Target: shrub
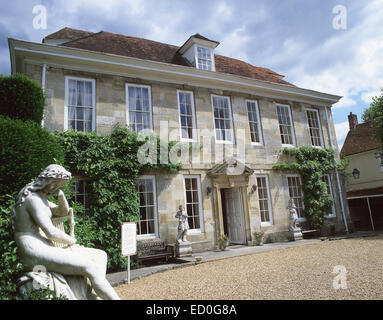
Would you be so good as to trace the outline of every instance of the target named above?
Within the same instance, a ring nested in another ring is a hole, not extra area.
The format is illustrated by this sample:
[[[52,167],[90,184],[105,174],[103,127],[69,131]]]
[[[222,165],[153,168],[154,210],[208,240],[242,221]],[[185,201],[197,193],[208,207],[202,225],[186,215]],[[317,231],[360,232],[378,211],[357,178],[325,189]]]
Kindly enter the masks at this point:
[[[48,165],[54,163],[61,163],[64,158],[64,152],[56,136],[32,121],[13,120],[0,115],[0,178],[1,194],[7,194],[16,195],[18,191],[38,175]]]
[[[28,77],[22,74],[14,74],[16,75],[6,76],[0,75],[0,114],[15,119],[28,120],[32,120],[39,124],[41,123],[45,104],[45,98],[43,90],[37,82],[28,78]]]

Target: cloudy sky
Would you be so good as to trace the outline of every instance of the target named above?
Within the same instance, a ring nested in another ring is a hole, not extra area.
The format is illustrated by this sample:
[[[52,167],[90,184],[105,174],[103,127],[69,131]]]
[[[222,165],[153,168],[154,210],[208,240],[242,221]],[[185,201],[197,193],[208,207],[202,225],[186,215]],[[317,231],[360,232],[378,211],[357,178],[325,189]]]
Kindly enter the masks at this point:
[[[66,26],[96,32],[102,30],[144,38],[181,46],[193,33],[199,33],[206,37],[220,42],[217,53],[246,61],[251,64],[269,68],[286,76],[286,80],[300,87],[331,93],[343,96],[342,100],[332,108],[340,148],[348,131],[347,115],[351,112],[357,114],[360,122],[363,110],[369,106],[372,97],[378,95],[383,84],[383,0],[216,0],[78,0],[74,1],[62,0],[15,0],[9,1],[1,0],[0,21],[0,73],[10,74],[10,67],[7,37],[37,42],[41,42],[43,37]],[[36,16],[32,9],[37,5],[45,6],[47,14],[47,22],[46,29],[35,29],[32,24]]]

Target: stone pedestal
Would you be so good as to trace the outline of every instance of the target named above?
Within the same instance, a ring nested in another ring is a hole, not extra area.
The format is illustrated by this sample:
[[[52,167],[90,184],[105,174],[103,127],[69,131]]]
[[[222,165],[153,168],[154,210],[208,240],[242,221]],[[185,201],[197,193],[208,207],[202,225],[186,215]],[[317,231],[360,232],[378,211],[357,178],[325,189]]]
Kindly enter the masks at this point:
[[[181,242],[176,242],[175,247],[175,253],[176,257],[185,257],[190,256],[192,255],[192,251],[191,242],[187,241],[183,241]]]
[[[300,228],[298,228],[294,230],[289,230],[289,240],[291,241],[302,240],[303,238],[303,236]]]

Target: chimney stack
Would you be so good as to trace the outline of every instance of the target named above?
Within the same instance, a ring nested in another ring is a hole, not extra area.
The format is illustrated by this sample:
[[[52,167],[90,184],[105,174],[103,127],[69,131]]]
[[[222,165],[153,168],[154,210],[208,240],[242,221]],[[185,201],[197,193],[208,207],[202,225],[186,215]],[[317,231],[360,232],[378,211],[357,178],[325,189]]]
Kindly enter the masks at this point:
[[[349,126],[350,130],[354,130],[358,124],[358,120],[357,115],[356,115],[351,112],[350,113],[348,116]]]

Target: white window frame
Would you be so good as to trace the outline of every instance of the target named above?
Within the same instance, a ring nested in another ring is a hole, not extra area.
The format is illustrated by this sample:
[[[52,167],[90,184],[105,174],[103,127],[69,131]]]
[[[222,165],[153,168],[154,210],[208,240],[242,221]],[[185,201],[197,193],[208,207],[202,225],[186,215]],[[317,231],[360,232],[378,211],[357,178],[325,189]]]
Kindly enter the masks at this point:
[[[232,113],[231,101],[230,96],[223,96],[212,94],[211,95],[211,103],[213,115],[213,122],[215,130],[214,131],[214,135],[216,143],[229,144],[235,144],[235,138],[234,134],[235,130],[234,129],[234,125]],[[230,119],[229,119],[231,123],[232,136],[232,140],[218,140],[217,137],[217,132],[216,134],[217,129],[215,124],[215,120],[213,99],[214,97],[227,99],[228,102]]]
[[[283,144],[282,142],[282,147],[295,147],[296,145],[295,135],[295,131],[293,122],[291,108],[289,104],[286,104],[276,103],[275,106],[277,112],[278,128],[280,139],[282,138],[281,135],[279,126],[280,126],[278,115],[278,106],[283,107],[287,107],[288,109],[289,121],[290,123],[291,133],[292,143],[294,144]]]
[[[250,133],[250,140],[252,145],[262,146],[263,144],[263,139],[262,132],[261,121],[259,112],[259,108],[258,101],[256,100],[245,99],[246,107],[246,112],[247,114]],[[259,142],[255,142],[251,141],[251,132],[250,121],[248,111],[248,102],[251,103],[255,103],[256,114],[258,122],[258,130]]]
[[[328,180],[329,192],[331,193],[327,194],[332,198],[333,201],[332,206],[332,212],[324,216],[331,218],[336,217],[335,204],[335,200],[332,185],[332,180],[330,174],[324,174],[323,177]]]
[[[138,176],[137,180],[141,179],[152,180],[153,186],[153,192],[154,212],[154,223],[155,233],[147,234],[137,234],[137,239],[147,239],[159,237],[158,222],[157,199],[156,184],[156,180],[155,176],[149,175]],[[138,220],[137,223],[140,223],[140,220]]]
[[[215,64],[214,53],[213,49],[203,46],[199,45],[195,45],[194,49],[195,51],[195,56],[196,68],[200,70],[209,71],[215,71]],[[207,70],[200,68],[198,54],[198,48],[202,48],[209,51],[210,53],[211,70]]]
[[[181,90],[177,90],[177,98],[179,115],[180,133],[180,139],[181,141],[190,142],[196,142],[197,140],[196,120],[195,111],[194,92],[192,91]],[[183,138],[182,133],[181,113],[181,108],[179,95],[180,93],[189,94],[190,94],[191,98],[192,112],[192,138]]]
[[[290,189],[288,181],[288,178],[292,177],[297,178],[299,178],[302,187],[302,179],[300,175],[296,174],[289,174],[287,175],[286,176],[287,191],[288,193],[289,199],[291,198],[290,195]],[[304,207],[304,194],[302,188],[301,188],[302,196],[302,216],[301,216],[298,218],[302,221],[306,221],[306,219],[303,215]]]
[[[306,114],[307,122],[309,133],[311,144],[313,147],[322,148],[324,147],[322,131],[320,119],[319,112],[319,110],[311,108],[306,108]],[[319,126],[319,128],[316,128],[319,130],[320,142],[320,146],[315,146],[312,144],[312,140],[309,123],[309,119],[307,113],[307,111],[315,112]]]
[[[269,212],[269,221],[264,221],[263,223],[262,219],[261,212],[260,213],[261,226],[269,226],[273,225],[273,215],[272,210],[271,197],[269,183],[269,178],[267,174],[256,174],[255,176],[257,184],[257,190],[259,187],[257,178],[265,178],[267,191],[268,210]],[[259,194],[258,196],[258,204],[259,202]],[[259,205],[259,211],[260,209],[260,203]]]
[[[96,103],[96,79],[77,77],[69,76],[65,76],[65,97],[64,118],[64,131],[70,130],[69,129],[69,122],[68,124],[69,118],[69,80],[82,81],[87,81],[92,83],[92,105],[93,109],[92,116],[92,132],[96,132],[96,110],[97,112]]]
[[[187,205],[186,186],[185,179],[188,178],[195,178],[197,179],[197,183],[199,202],[199,216],[200,228],[196,229],[190,229],[188,230],[188,234],[202,233],[204,232],[204,219],[202,203],[201,182],[200,176],[198,175],[183,175],[184,193],[185,209],[187,213]]]
[[[149,113],[150,128],[144,129],[145,130],[153,130],[153,116],[152,103],[152,99],[151,86],[131,83],[125,83],[126,104],[126,122],[129,127],[130,125],[130,117],[129,98],[128,87],[144,88],[148,88],[148,92],[149,98],[148,96],[149,104]]]

